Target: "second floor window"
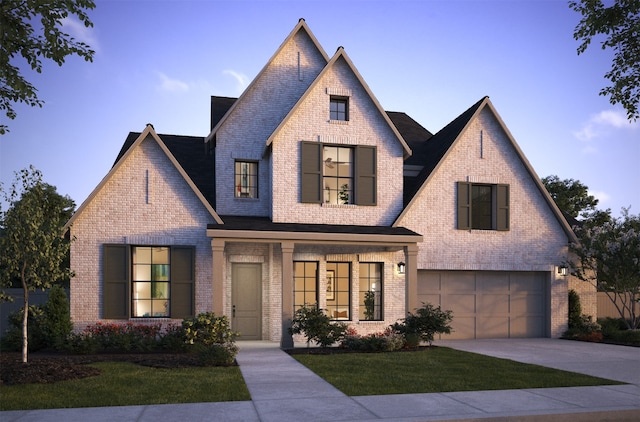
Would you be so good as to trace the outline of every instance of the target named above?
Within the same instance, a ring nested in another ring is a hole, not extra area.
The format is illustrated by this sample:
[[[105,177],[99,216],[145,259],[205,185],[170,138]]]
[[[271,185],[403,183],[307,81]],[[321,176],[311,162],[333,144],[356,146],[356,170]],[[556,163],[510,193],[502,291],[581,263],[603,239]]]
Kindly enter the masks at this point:
[[[349,120],[348,109],[348,98],[342,97],[331,96],[330,101],[330,120],[347,121]]]
[[[323,146],[323,160],[324,164],[323,173],[324,203],[335,204],[348,204],[353,203],[353,149],[348,147]]]
[[[465,182],[457,182],[457,228],[461,230],[487,230],[508,231],[510,228],[509,189],[509,185],[503,184],[480,184]]]
[[[258,198],[258,163],[249,161],[235,161],[235,197],[240,198]]]

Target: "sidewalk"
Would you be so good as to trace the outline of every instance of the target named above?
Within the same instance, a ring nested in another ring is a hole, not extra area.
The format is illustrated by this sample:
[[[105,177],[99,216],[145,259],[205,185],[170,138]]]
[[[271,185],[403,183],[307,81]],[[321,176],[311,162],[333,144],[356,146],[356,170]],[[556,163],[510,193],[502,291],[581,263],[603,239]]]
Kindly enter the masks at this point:
[[[632,383],[627,385],[611,386],[419,394],[348,397],[314,374],[278,348],[277,344],[266,342],[239,342],[241,350],[237,358],[253,401],[146,406],[137,406],[0,412],[0,422],[112,421],[153,422],[160,421],[260,421],[264,422],[299,421],[425,421],[444,420],[473,421],[477,420],[506,421],[516,420],[529,422],[546,421],[640,421],[640,349],[635,348],[549,339],[507,340],[442,341],[439,345],[563,369],[586,373]]]

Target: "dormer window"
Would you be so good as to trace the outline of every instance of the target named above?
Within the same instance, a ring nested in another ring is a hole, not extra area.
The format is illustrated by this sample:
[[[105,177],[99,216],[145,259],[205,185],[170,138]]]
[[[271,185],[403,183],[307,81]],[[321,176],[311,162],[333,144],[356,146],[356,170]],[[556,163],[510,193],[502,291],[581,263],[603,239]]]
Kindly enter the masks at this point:
[[[336,96],[330,96],[330,120],[339,121],[349,121],[348,104],[348,97]]]
[[[258,163],[251,161],[241,161],[239,160],[235,162],[235,198],[258,198]]]

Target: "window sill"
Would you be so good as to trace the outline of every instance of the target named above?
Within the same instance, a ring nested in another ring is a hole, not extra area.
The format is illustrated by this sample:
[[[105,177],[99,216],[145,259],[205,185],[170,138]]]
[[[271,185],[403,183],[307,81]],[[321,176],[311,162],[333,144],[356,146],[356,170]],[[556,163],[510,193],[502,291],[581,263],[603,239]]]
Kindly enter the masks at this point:
[[[349,123],[349,121],[347,120],[329,120],[329,124],[342,125],[348,125]]]
[[[244,201],[253,201],[258,202],[259,200],[259,198],[246,197],[242,197],[234,196],[234,200],[246,202]]]
[[[354,204],[337,204],[325,203],[321,203],[321,206],[331,208],[342,208],[344,209],[355,208],[358,206]]]

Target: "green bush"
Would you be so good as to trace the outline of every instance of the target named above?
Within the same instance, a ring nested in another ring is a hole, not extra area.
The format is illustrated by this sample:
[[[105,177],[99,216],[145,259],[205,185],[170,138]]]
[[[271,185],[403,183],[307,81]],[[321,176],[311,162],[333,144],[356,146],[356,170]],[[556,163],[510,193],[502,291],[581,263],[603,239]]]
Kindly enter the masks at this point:
[[[416,310],[415,314],[409,312],[406,318],[390,326],[393,331],[403,336],[407,347],[417,347],[420,341],[426,341],[431,345],[434,339],[434,334],[448,334],[452,331],[450,324],[453,318],[452,311],[448,310],[444,311],[439,306],[435,308],[432,304],[424,303],[422,307]]]
[[[183,320],[182,325],[182,331],[184,334],[186,343],[193,346],[193,351],[197,352],[201,364],[205,366],[219,366],[232,365],[239,350],[234,341],[239,334],[231,330],[227,316],[216,317],[214,313],[209,313],[202,313],[193,318]]]
[[[41,350],[47,347],[47,338],[43,330],[45,315],[41,306],[31,305],[29,308],[29,313],[27,325],[28,351],[33,352]],[[22,335],[23,325],[24,307],[18,311],[11,313],[8,318],[9,327],[2,339],[1,346],[3,351],[21,351],[23,338]]]
[[[308,344],[313,341],[323,347],[327,347],[344,339],[345,334],[348,326],[344,323],[332,321],[326,313],[315,305],[309,306],[306,304],[295,312],[291,327],[289,329],[289,334],[304,334]]]
[[[65,290],[60,286],[56,285],[49,290],[47,303],[43,307],[44,318],[42,328],[46,343],[51,347],[59,351],[64,349],[67,338],[72,332],[73,326],[70,315],[70,311],[69,302]]]
[[[571,289],[568,293],[568,329],[579,328],[581,325],[582,310],[581,309],[580,297],[575,290]]]
[[[597,322],[593,321],[591,316],[583,315],[581,309],[580,296],[573,290],[569,290],[568,295],[568,330],[563,334],[563,338],[586,341],[597,342],[602,340],[602,336],[600,333],[600,326]]]
[[[599,318],[598,323],[600,324],[603,337],[604,340],[617,343],[640,345],[640,330],[629,330],[626,322],[621,318],[614,318],[608,317],[606,318]]]
[[[396,333],[389,329],[388,328],[385,332],[375,333],[363,336],[358,335],[354,332],[348,332],[345,336],[342,342],[342,347],[351,350],[363,352],[388,352],[401,349],[405,344],[403,336]]]

